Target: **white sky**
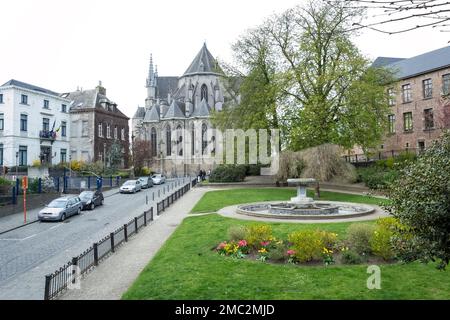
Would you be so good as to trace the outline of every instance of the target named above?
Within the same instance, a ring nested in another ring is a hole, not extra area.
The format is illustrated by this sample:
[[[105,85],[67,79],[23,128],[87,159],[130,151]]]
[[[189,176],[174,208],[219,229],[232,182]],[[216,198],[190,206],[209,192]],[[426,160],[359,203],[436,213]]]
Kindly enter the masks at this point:
[[[100,79],[107,90],[108,97],[117,103],[122,111],[131,117],[134,113],[138,104],[143,106],[146,95],[145,81],[148,70],[149,56],[151,51],[160,76],[181,76],[206,40],[208,48],[215,57],[229,62],[231,58],[231,44],[248,28],[258,25],[265,17],[302,3],[302,0],[226,0],[221,1],[201,0],[130,0],[126,1],[112,0],[1,0],[0,7],[0,85],[13,78],[58,92],[74,91],[78,86],[88,89],[94,88]],[[372,59],[379,56],[409,57],[449,45],[450,34],[430,29],[389,36],[368,30],[354,40],[362,52]]]

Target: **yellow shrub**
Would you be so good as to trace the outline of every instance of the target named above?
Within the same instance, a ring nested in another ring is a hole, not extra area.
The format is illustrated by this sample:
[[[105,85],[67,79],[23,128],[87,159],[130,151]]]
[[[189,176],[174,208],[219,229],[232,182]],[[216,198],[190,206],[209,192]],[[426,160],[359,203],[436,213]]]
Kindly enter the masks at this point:
[[[72,170],[75,171],[81,171],[84,165],[84,161],[72,160],[70,164]]]
[[[37,159],[35,160],[33,160],[32,163],[32,167],[40,167],[41,165],[41,161]]]
[[[332,254],[332,249],[336,242],[337,234],[329,232],[317,230],[304,230],[291,233],[288,237],[289,242],[292,243],[292,248],[295,252],[294,256],[301,262],[306,262],[308,261],[320,259],[324,253]]]
[[[254,225],[250,225],[246,230],[246,238],[248,245],[255,247],[260,247],[262,241],[269,241],[273,238],[272,235],[272,229],[270,225],[260,224],[256,224]]]

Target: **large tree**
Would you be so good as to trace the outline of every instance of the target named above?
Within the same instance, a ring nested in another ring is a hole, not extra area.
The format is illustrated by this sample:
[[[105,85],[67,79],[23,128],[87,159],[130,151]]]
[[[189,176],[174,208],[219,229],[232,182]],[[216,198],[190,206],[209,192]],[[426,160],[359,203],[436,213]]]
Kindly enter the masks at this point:
[[[150,164],[152,158],[151,155],[152,154],[151,145],[149,141],[138,139],[134,139],[132,148],[133,154],[133,165],[135,174],[140,174],[141,171],[143,167]]]
[[[329,3],[319,0],[312,0],[303,6],[299,6],[267,19],[262,25],[245,33],[236,43],[233,48],[245,76],[241,86],[241,98],[237,107],[216,116],[217,122],[228,127],[257,128],[281,128],[284,144],[296,150],[328,143],[333,143],[348,147],[358,144],[367,149],[378,144],[386,127],[388,108],[384,85],[390,81],[391,77],[387,71],[370,68],[370,62],[359,51],[350,39],[355,33],[348,31],[352,24],[360,20],[364,13],[364,9],[347,7],[342,3]]]

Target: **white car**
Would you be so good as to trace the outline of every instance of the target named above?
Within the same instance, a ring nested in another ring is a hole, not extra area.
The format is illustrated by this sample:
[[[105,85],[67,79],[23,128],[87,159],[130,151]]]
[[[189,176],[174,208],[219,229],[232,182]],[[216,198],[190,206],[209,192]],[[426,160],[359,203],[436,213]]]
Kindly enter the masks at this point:
[[[128,180],[120,187],[119,192],[122,193],[135,193],[139,191],[141,191],[142,185],[141,187],[141,182],[138,180]]]
[[[152,176],[153,184],[159,185],[162,184],[166,182],[166,177],[162,174],[155,174]]]

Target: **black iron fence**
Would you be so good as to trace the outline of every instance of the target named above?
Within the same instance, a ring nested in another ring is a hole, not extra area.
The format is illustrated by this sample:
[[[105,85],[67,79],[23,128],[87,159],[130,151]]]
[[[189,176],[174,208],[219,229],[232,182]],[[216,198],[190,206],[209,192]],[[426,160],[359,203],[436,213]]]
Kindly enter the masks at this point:
[[[382,160],[406,154],[418,155],[425,150],[419,148],[406,148],[408,149],[403,149],[384,151],[371,152],[367,154],[355,154],[347,155],[343,156],[346,162],[349,162],[353,164],[368,164],[378,160]]]
[[[144,213],[134,218],[99,241],[95,243],[81,254],[70,261],[59,269],[53,273],[45,276],[45,286],[44,299],[47,300],[53,299],[66,289],[75,285],[78,278],[89,271],[96,266],[109,255],[115,252],[116,248],[123,243],[128,241],[129,237],[138,232],[143,227],[154,221],[154,217],[153,206],[148,211],[144,211]],[[156,209],[156,214],[159,215],[167,208],[191,189],[191,186],[195,186],[196,182],[192,180],[184,184],[157,204]]]

